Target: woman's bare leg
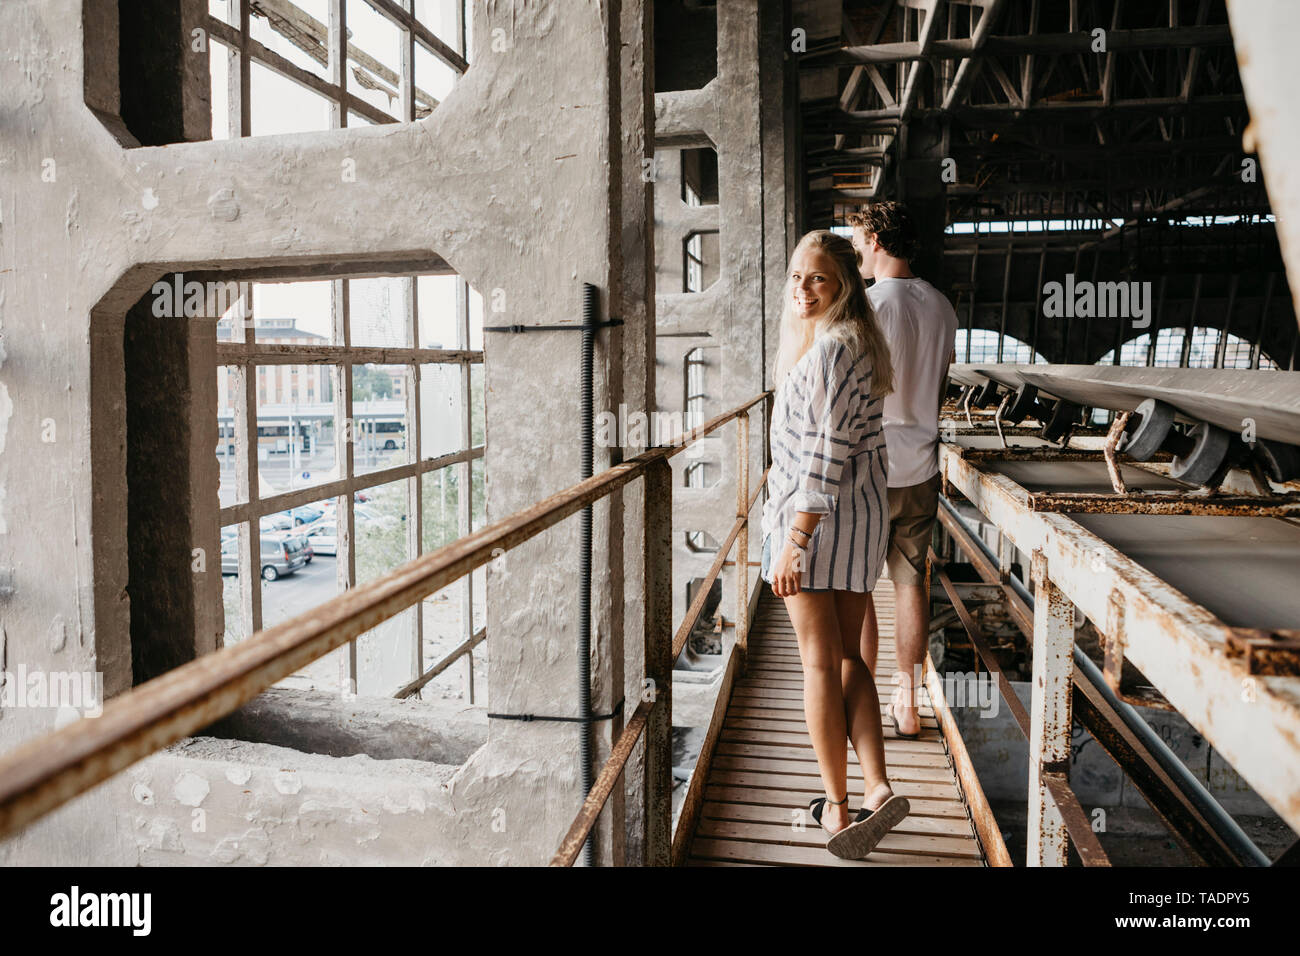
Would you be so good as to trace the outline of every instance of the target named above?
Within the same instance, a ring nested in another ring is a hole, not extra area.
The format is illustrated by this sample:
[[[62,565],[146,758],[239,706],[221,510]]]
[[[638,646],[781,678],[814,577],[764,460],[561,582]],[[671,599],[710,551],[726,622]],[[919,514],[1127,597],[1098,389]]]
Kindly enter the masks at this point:
[[[868,592],[868,599],[863,621],[861,636],[860,650],[861,658],[874,676],[876,670],[879,636],[878,620],[875,609],[873,596]]]
[[[845,709],[840,680],[842,648],[843,644],[834,595],[839,592],[801,592],[783,598],[797,637],[803,671],[803,691],[806,723],[813,745],[826,794],[830,799],[841,800],[847,796],[847,761]],[[833,833],[849,824],[848,804],[832,805],[828,802],[822,814],[822,824]]]
[[[872,809],[878,808],[891,794],[887,776],[879,700],[872,669],[863,658],[864,643],[862,639],[865,618],[869,615],[874,626],[874,609],[870,594],[847,591],[836,591],[841,643],[841,686],[844,702],[847,733],[857,755],[864,777],[864,805]]]

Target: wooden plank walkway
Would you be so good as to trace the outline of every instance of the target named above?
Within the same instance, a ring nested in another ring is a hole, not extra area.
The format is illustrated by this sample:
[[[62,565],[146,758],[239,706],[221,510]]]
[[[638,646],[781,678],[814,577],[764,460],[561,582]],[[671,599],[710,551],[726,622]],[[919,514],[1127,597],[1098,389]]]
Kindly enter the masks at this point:
[[[922,737],[914,741],[898,739],[889,723],[884,729],[887,766],[894,792],[908,797],[912,813],[863,861],[840,860],[825,850],[827,834],[807,813],[807,803],[824,792],[803,714],[801,669],[796,638],[783,602],[764,584],[749,642],[749,668],[732,693],[711,766],[696,771],[707,773],[704,802],[692,843],[688,866],[792,865],[797,866],[981,866],[985,861],[963,802],[935,715],[928,705],[921,708]],[[881,634],[877,686],[884,710],[893,691],[892,676],[895,670],[893,593],[891,583],[882,579],[874,593]],[[855,813],[862,803],[863,777],[854,752],[849,748],[850,809]]]

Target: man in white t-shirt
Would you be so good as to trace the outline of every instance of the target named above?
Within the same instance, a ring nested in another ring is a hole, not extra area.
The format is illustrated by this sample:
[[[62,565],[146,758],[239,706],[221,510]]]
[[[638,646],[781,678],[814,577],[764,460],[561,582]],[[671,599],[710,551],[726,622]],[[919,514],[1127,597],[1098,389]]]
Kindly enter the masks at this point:
[[[938,417],[954,347],[957,319],[949,300],[932,285],[912,273],[909,264],[917,249],[917,231],[906,209],[897,202],[873,203],[851,218],[853,242],[862,259],[861,276],[875,282],[866,292],[890,350],[896,389],[883,400],[883,423],[887,447],[890,532],[887,567],[895,589],[897,685],[889,712],[897,736],[912,739],[920,733],[915,692],[928,644],[929,612],[927,558],[937,511],[940,482],[938,463]],[[874,609],[864,621],[862,656],[874,674],[878,637]]]

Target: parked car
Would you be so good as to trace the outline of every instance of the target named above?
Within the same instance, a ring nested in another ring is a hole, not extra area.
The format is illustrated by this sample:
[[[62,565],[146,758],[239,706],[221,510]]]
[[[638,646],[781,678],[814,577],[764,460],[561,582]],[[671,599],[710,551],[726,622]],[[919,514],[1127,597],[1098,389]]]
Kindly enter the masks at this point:
[[[323,508],[309,504],[290,509],[288,512],[292,520],[293,526],[302,526],[311,524],[320,519],[323,515]]]
[[[308,533],[307,540],[310,546],[314,551],[323,555],[337,555],[337,531],[334,524],[321,522],[313,526]]]
[[[292,519],[287,513],[282,512],[276,514],[263,516],[260,521],[260,530],[264,533],[280,531],[288,531],[294,527],[294,523]]]
[[[260,577],[269,582],[297,571],[307,564],[306,544],[302,536],[268,533],[261,536],[260,558],[261,562]],[[222,575],[238,574],[238,536],[224,537],[222,544]]]

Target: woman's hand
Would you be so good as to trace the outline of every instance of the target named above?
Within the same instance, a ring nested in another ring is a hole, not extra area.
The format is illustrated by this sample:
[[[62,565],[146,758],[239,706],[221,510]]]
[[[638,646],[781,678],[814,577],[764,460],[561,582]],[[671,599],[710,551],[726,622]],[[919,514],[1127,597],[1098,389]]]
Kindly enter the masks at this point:
[[[806,564],[806,552],[796,547],[792,541],[787,540],[772,569],[772,590],[775,595],[782,598],[800,593],[800,578]]]

